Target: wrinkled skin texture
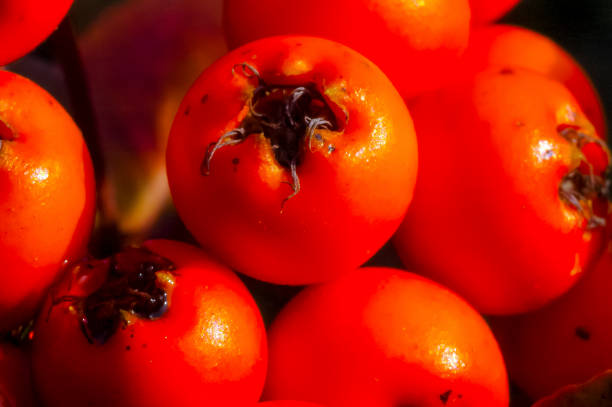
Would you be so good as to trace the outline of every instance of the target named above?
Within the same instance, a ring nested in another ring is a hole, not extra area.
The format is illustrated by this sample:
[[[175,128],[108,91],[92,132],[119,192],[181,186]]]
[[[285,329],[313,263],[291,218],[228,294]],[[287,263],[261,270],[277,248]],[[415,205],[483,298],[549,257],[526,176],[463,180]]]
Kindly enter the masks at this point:
[[[35,400],[33,392],[30,364],[30,358],[26,351],[18,348],[8,343],[0,343],[0,406],[5,407],[34,407],[38,405]]]
[[[560,129],[565,125],[575,126],[579,132],[596,137],[592,126],[585,118],[573,96],[559,83],[531,72],[504,69],[479,73],[472,80],[423,97],[411,106],[419,141],[419,175],[414,200],[394,239],[394,245],[405,264],[460,294],[484,314],[507,314],[523,312],[542,306],[568,290],[595,259],[603,247],[604,227],[589,228],[586,216],[560,198],[560,185],[565,176],[573,170],[584,169],[583,155],[577,146],[561,135]],[[594,157],[590,157],[596,175],[601,175],[608,162],[603,150],[594,147]],[[592,204],[599,216],[605,216],[608,201],[597,198]]]
[[[469,0],[472,17],[472,23],[475,25],[485,24],[491,22],[500,18],[514,7],[521,0]]]
[[[493,330],[498,338],[508,364],[509,373],[518,386],[535,399],[548,395],[563,386],[584,382],[612,365],[612,353],[609,348],[612,341],[612,328],[609,322],[612,318],[612,301],[610,294],[612,287],[612,245],[607,250],[593,269],[588,271],[581,281],[565,295],[546,307],[530,313],[508,318],[495,318],[491,320]]]
[[[508,406],[508,387],[504,364],[498,345],[484,320],[472,307],[442,286],[411,273],[389,268],[362,268],[325,284],[308,287],[294,298],[279,314],[269,330],[269,368],[264,399],[292,398],[317,402],[330,407],[453,406]]]
[[[63,301],[50,309],[50,301],[66,295],[86,295],[95,290],[105,276],[90,274],[85,270],[69,273],[58,288],[53,290],[36,324],[33,346],[33,370],[36,389],[46,406],[126,406],[213,405],[245,405],[257,402],[263,387],[267,362],[266,334],[260,314],[250,294],[235,274],[197,249],[182,243],[160,240],[145,242],[144,247],[175,264],[174,285],[167,287],[168,309],[159,319],[151,320],[134,316],[103,344],[89,343],[80,326],[79,317],[69,301]]]
[[[467,44],[469,33],[470,12],[468,0],[341,0],[337,1],[317,0],[224,0],[224,29],[230,48],[271,35],[307,35],[325,38],[342,43],[361,53],[381,68],[405,98],[410,98],[425,91],[437,88],[446,75],[448,66],[456,63]]]
[[[147,236],[160,214],[172,205],[165,171],[165,147],[173,118],[184,95],[201,71],[227,51],[220,24],[221,0],[179,0],[132,0],[114,5],[104,11],[79,39],[79,43],[87,72],[111,183],[112,194],[102,197],[108,213],[116,218],[120,231],[133,237]]]
[[[306,37],[275,37],[247,45],[228,54],[203,73],[186,95],[174,121],[167,150],[168,177],[175,205],[186,226],[201,244],[238,271],[261,280],[282,284],[304,284],[327,280],[366,261],[389,239],[400,222],[411,199],[417,168],[416,141],[410,116],[400,96],[383,74],[371,63],[355,52],[337,43]],[[257,84],[256,77],[246,77],[238,66],[233,74],[233,66],[247,60],[267,83],[294,85],[312,84],[332,108],[340,130],[318,130],[309,143],[305,142],[299,149],[302,158],[296,169],[301,188],[290,200],[292,173],[276,159],[270,140],[261,132],[252,133],[241,143],[220,148],[210,162],[210,175],[203,175],[201,168],[206,152],[227,132],[238,127],[249,110],[248,103]]]
[[[90,235],[94,214],[95,187],[91,160],[80,131],[70,117],[54,98],[31,81],[3,70],[0,75],[0,262],[0,332],[10,329],[32,317],[40,303],[46,290],[56,276],[66,259],[75,259],[83,254]]]
[[[47,2],[43,2],[36,0],[1,0],[0,5],[0,38],[9,39],[2,42],[0,50],[0,66],[5,65],[21,57],[32,50],[52,33],[57,27],[73,3],[73,0],[55,0]]]
[[[607,138],[605,114],[597,91],[591,82],[588,76],[576,61],[569,54],[553,41],[547,37],[524,28],[507,25],[493,25],[484,27],[478,27],[473,29],[470,36],[470,41],[462,60],[458,73],[466,78],[491,66],[502,68],[509,67],[523,68],[539,73],[564,84],[572,93],[591,122],[595,127],[599,136],[603,138]]]

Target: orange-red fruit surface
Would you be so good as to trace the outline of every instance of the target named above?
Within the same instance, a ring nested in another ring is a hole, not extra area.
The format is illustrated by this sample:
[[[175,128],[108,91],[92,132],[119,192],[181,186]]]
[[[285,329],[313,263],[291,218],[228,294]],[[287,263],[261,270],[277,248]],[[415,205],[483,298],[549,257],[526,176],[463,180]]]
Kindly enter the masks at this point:
[[[465,298],[482,312],[490,314],[508,314],[528,311],[542,306],[565,292],[577,281],[603,248],[604,218],[607,213],[608,201],[596,192],[601,189],[608,156],[572,94],[560,83],[532,72],[505,68],[478,73],[472,80],[420,98],[411,107],[419,140],[419,174],[414,199],[393,241],[405,265],[447,286]],[[582,187],[593,180],[593,190],[588,192]]]
[[[588,272],[581,281],[564,296],[544,308],[531,313],[513,317],[495,318],[491,321],[494,332],[498,338],[508,364],[508,368],[514,382],[534,399],[545,396],[564,386],[583,382],[612,366],[612,327],[609,322],[612,318],[612,246],[604,254],[593,269]]]
[[[455,64],[466,46],[469,34],[470,14],[468,0],[351,0],[299,0],[295,1],[277,0],[224,0],[224,27],[230,48],[271,35],[309,35],[325,38],[343,43],[361,53],[378,65],[389,77],[404,97],[410,98],[424,91],[437,88],[447,75],[449,65]]]
[[[258,403],[256,406],[263,407],[324,407],[320,405],[302,401],[292,401],[284,400],[282,401],[270,401]]]
[[[475,25],[494,21],[501,17],[515,6],[521,0],[469,0],[472,17],[472,23]]]
[[[29,80],[6,71],[0,71],[0,281],[0,332],[9,329],[33,316],[46,290],[62,266],[65,259],[72,259],[83,254],[90,235],[94,215],[95,187],[91,160],[80,131],[71,118],[56,100],[44,90]]]
[[[4,39],[0,48],[0,66],[5,65],[23,56],[32,50],[50,35],[57,27],[68,11],[74,0],[56,0],[50,1],[28,0],[3,0],[0,4],[0,38]]]
[[[564,84],[572,93],[591,122],[595,127],[599,136],[607,139],[605,114],[597,91],[584,71],[573,57],[548,37],[527,29],[508,25],[492,25],[474,28],[471,33],[469,45],[462,59],[460,74],[467,76],[471,76],[491,66],[525,68],[539,73]]]
[[[282,310],[269,330],[269,372],[263,399],[293,398],[317,402],[330,407],[350,406],[355,407],[429,406],[474,406],[492,407],[508,405],[508,387],[504,363],[498,345],[484,320],[470,305],[442,286],[409,272],[387,268],[362,268],[325,284],[309,287],[299,294]]]
[[[412,197],[417,165],[416,140],[411,118],[400,95],[377,67],[359,54],[338,43],[310,37],[273,37],[251,43],[229,53],[203,72],[184,98],[173,124],[167,150],[168,179],[175,205],[186,226],[201,244],[238,271],[262,280],[282,284],[304,284],[328,280],[365,262],[389,239],[398,226]],[[291,121],[303,128],[321,115],[334,124],[307,131],[274,133],[271,122],[288,111],[292,113],[277,125],[288,126]],[[297,180],[292,175],[290,159],[293,153]],[[278,110],[281,103],[290,103],[285,110]],[[266,86],[273,86],[276,90],[266,93]],[[243,135],[238,134],[234,129],[242,129]],[[215,156],[207,161],[212,150]]]
[[[83,311],[88,304],[83,299],[97,292],[105,278],[115,271],[100,274],[98,267],[76,266],[51,293],[36,323],[33,345],[33,374],[37,391],[46,406],[151,406],[187,406],[248,405],[258,401],[263,387],[267,363],[266,333],[260,313],[250,294],[235,274],[194,247],[178,242],[158,240],[145,242],[144,249],[173,263],[174,270],[162,269],[156,273],[156,286],[164,288],[167,294],[167,309],[161,316],[150,319],[122,310],[122,321],[114,333],[103,344],[86,334],[96,327]],[[145,274],[150,263],[144,262],[141,269]],[[112,298],[99,306],[113,306]]]
[[[0,406],[14,407],[34,407],[38,405],[35,401],[31,378],[30,359],[26,352],[8,343],[0,343]]]

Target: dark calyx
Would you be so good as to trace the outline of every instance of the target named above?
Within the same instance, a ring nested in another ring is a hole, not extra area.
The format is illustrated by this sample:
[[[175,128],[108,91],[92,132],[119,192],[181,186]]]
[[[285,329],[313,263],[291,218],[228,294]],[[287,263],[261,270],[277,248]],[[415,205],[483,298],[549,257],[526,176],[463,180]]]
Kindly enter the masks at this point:
[[[319,129],[338,130],[337,120],[331,108],[313,83],[302,85],[277,85],[265,83],[255,68],[245,63],[234,66],[234,73],[238,67],[247,78],[256,78],[258,84],[249,101],[249,113],[238,127],[220,137],[217,141],[210,144],[201,166],[201,174],[210,175],[210,163],[216,151],[225,146],[237,144],[243,141],[251,134],[262,134],[269,139],[277,162],[283,167],[291,172],[293,194],[286,199],[293,197],[299,192],[299,180],[296,169],[303,159],[304,146],[305,142],[311,147],[313,137],[321,139],[315,132]]]
[[[612,172],[610,164],[610,153],[608,148],[602,140],[584,133],[578,128],[574,126],[560,126],[559,130],[559,134],[578,148],[581,149],[588,143],[595,143],[605,152],[608,157],[608,166],[603,174],[598,174],[594,172],[592,164],[585,157],[584,162],[589,169],[589,173],[584,173],[578,168],[567,173],[563,178],[559,186],[559,195],[562,200],[577,210],[587,221],[587,229],[592,229],[606,226],[605,214],[596,214],[593,207],[593,202],[597,200],[604,199],[611,202],[612,193],[610,189],[611,184],[610,179]]]
[[[76,305],[81,317],[81,328],[90,343],[103,344],[116,332],[122,322],[125,322],[122,312],[128,312],[139,317],[152,320],[161,317],[167,309],[167,294],[164,289],[158,286],[156,273],[160,271],[171,271],[176,268],[172,262],[143,248],[130,248],[113,256],[108,260],[91,262],[84,267],[94,268],[103,267],[107,272],[107,278],[103,285],[87,297],[72,298],[68,297],[61,298],[55,302],[70,301]]]

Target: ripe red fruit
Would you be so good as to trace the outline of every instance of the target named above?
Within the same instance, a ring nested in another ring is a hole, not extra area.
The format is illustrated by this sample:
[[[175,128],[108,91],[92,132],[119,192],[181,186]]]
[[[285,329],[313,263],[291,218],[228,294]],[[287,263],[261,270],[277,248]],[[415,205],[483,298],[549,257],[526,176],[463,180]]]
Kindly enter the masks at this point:
[[[74,0],[55,0],[51,1],[27,0],[3,0],[1,4],[0,21],[0,38],[4,39],[0,48],[0,66],[5,65],[24,55],[33,49],[47,37],[58,25],[69,9]]]
[[[504,318],[493,318],[491,322],[494,332],[498,338],[506,359],[511,376],[518,386],[535,399],[548,395],[563,386],[583,382],[604,370],[612,367],[612,327],[609,322],[612,318],[612,299],[610,295],[612,288],[612,245],[595,266],[565,295],[544,308],[527,314]]]
[[[168,178],[175,205],[186,226],[201,244],[235,269],[257,279],[283,284],[304,284],[327,280],[366,261],[389,239],[399,224],[411,199],[417,166],[416,141],[410,116],[399,94],[378,68],[360,55],[341,44],[309,37],[273,37],[249,44],[226,55],[205,71],[186,95],[174,121],[167,149]]]
[[[394,240],[398,253],[406,265],[445,285],[461,295],[483,313],[506,314],[524,312],[540,307],[568,290],[601,252],[608,204],[603,196],[606,182],[604,172],[608,162],[607,150],[569,91],[559,83],[534,73],[504,68],[477,74],[472,80],[420,98],[411,107],[419,140],[419,173],[414,200]]]
[[[230,49],[257,39],[275,35],[305,35],[325,38],[339,42],[361,53],[377,65],[391,80],[403,96],[409,98],[425,91],[437,88],[448,74],[448,66],[456,64],[468,41],[470,14],[468,0],[401,0],[397,1],[379,0],[292,0],[224,0],[224,28]]]
[[[255,403],[259,398],[264,383],[267,361],[266,335],[261,316],[251,296],[236,275],[195,248],[178,242],[158,240],[146,242],[141,249],[128,249],[105,260],[82,262],[73,267],[59,286],[52,290],[36,324],[33,345],[33,370],[36,389],[46,406],[146,406],[237,405]]]
[[[606,138],[607,134],[605,116],[599,96],[588,76],[575,59],[552,40],[545,36],[524,28],[506,25],[492,25],[474,28],[471,33],[468,47],[462,59],[460,74],[466,77],[472,77],[476,73],[491,67],[508,68],[524,68],[541,74],[564,84],[574,96],[601,138]]]
[[[320,405],[307,402],[299,401],[290,401],[284,400],[286,401],[270,401],[258,403],[256,406],[263,407],[324,407]]]
[[[413,274],[399,270],[382,268],[363,268],[326,283],[306,288],[283,309],[271,326],[269,333],[269,368],[264,399],[292,398],[318,402],[329,407],[350,406],[354,407],[427,406],[445,405],[495,407],[508,406],[508,385],[503,360],[497,344],[485,321],[473,308],[454,294],[435,283]]]
[[[37,404],[34,397],[31,377],[30,358],[26,352],[8,343],[0,343],[0,406],[13,407],[35,407]]]
[[[64,259],[73,259],[83,254],[89,238],[94,215],[95,187],[91,160],[80,131],[70,117],[54,98],[31,81],[6,71],[0,71],[0,198],[0,297],[0,332],[7,330],[31,318],[42,300],[45,292],[63,265]]]

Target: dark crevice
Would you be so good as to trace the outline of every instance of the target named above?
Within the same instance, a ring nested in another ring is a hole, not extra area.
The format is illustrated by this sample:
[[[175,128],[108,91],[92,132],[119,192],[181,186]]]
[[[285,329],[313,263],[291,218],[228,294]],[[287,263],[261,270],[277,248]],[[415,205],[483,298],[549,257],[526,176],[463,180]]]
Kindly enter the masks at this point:
[[[452,392],[450,389],[439,395],[440,400],[444,405],[447,404],[447,403]]]
[[[591,333],[585,328],[580,326],[575,328],[575,335],[580,339],[586,341],[590,340],[591,336]]]
[[[244,77],[257,79],[257,85],[248,102],[249,113],[236,128],[226,133],[209,145],[201,165],[201,175],[209,175],[212,158],[219,149],[245,141],[252,134],[263,134],[270,142],[276,161],[284,168],[290,172],[293,192],[285,201],[296,195],[301,190],[296,168],[301,164],[306,145],[310,151],[313,138],[319,142],[323,141],[318,129],[339,131],[339,124],[331,108],[314,83],[299,85],[267,84],[256,69],[248,64],[244,63],[234,66],[234,74],[238,70]],[[336,148],[330,144],[328,151],[333,152]]]
[[[123,312],[127,312],[138,317],[152,320],[160,317],[167,311],[167,294],[163,287],[158,286],[157,272],[164,271],[174,271],[175,267],[172,262],[143,248],[129,248],[105,260],[94,260],[81,265],[91,269],[95,269],[94,273],[106,273],[106,280],[97,290],[85,297],[67,296],[60,297],[52,301],[54,305],[65,302],[69,302],[73,304],[79,313],[82,332],[90,343],[104,344],[125,322]]]
[[[3,141],[11,141],[16,139],[17,135],[15,131],[7,124],[4,121],[0,120],[0,149],[2,146]]]
[[[571,170],[564,176],[559,185],[559,195],[562,201],[576,209],[587,220],[587,230],[606,226],[606,213],[598,213],[596,201],[602,200],[611,201],[612,194],[610,190],[611,182],[610,152],[603,141],[582,131],[579,126],[563,124],[557,127],[558,133],[581,151],[589,144],[596,144],[608,158],[605,170],[601,173],[596,172],[594,164],[589,161],[589,157],[584,156],[579,167]]]

